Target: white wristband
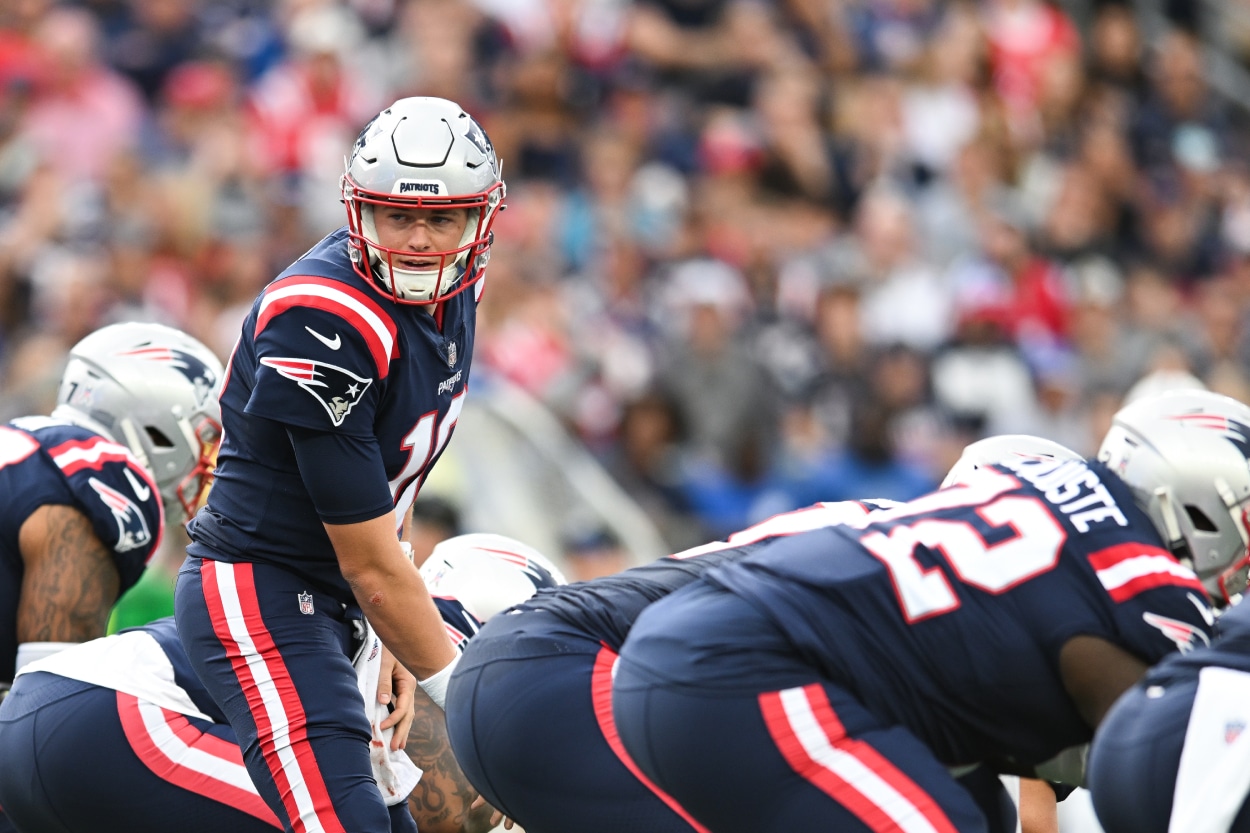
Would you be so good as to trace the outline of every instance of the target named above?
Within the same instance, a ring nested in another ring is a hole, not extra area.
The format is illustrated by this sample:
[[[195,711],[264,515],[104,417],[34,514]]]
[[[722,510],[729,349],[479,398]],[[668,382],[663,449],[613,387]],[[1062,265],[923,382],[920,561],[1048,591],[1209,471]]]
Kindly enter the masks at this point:
[[[27,664],[46,658],[78,643],[60,642],[27,642],[18,645],[15,666],[15,671],[19,671]]]
[[[462,655],[458,651],[455,658],[445,667],[427,679],[418,681],[419,685],[439,708],[445,710],[445,705],[447,690],[450,678]]]

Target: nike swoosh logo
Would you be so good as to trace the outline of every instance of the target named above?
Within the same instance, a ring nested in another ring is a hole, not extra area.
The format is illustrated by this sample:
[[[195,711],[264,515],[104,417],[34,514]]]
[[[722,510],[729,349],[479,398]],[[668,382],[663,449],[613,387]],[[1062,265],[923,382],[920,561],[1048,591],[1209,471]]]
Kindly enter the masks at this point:
[[[141,502],[145,502],[151,497],[151,489],[139,481],[129,468],[125,468],[124,473],[137,498]]]
[[[312,335],[320,341],[331,350],[338,350],[341,346],[341,339],[339,334],[336,332],[332,340],[307,326],[304,328]]]

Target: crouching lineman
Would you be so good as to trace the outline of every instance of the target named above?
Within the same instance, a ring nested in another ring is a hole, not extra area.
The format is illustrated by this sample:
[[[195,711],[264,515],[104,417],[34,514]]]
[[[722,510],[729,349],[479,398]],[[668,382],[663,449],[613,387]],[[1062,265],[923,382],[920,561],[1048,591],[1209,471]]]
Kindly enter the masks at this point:
[[[0,710],[0,802],[18,831],[76,833],[166,833],[174,826],[182,833],[270,833],[283,827],[250,780],[232,728],[193,672],[171,617],[70,649],[23,669]],[[490,616],[543,588],[565,583],[560,573],[545,557],[520,542],[499,535],[469,534],[441,541],[421,569],[453,643],[462,648]],[[377,731],[379,715],[374,715],[374,777],[388,806],[407,804],[422,833],[484,830],[490,826],[491,807],[469,808],[478,796],[462,777],[448,746],[442,712],[419,691],[416,716],[403,753],[385,755],[386,735]],[[378,642],[371,632],[360,637],[356,658],[363,709],[377,675]]]
[[[1240,508],[1215,506],[1196,514],[1185,506],[1191,521],[1209,533],[1186,554],[1221,599],[1238,602],[1217,619],[1215,642],[1191,652],[1166,658],[1118,700],[1095,735],[1089,757],[1087,781],[1098,820],[1107,833],[1183,831],[1187,833],[1249,833],[1250,827],[1250,734],[1244,731],[1250,723],[1250,607],[1237,598],[1245,593],[1250,562],[1245,547],[1250,538],[1243,538],[1238,558],[1225,565],[1218,556],[1217,534],[1228,526],[1223,516],[1230,512],[1237,532],[1245,533],[1245,518]],[[1165,401],[1174,419],[1224,433],[1231,442],[1250,450],[1250,431],[1238,421],[1222,420],[1209,406],[1219,395],[1200,391],[1173,392]],[[1197,459],[1191,472],[1201,472],[1204,461]],[[1175,502],[1183,487],[1163,498]],[[1220,491],[1231,492],[1234,487],[1226,482]],[[1213,512],[1216,522],[1205,518],[1205,511]]]
[[[1120,698],[1095,736],[1088,763],[1088,780],[1095,812],[1105,833],[1248,833],[1250,827],[1250,732],[1244,731],[1250,724],[1250,606],[1240,602],[1218,618],[1216,639],[1211,646],[1168,658],[1150,670],[1144,679]]]
[[[138,579],[161,539],[165,523],[184,524],[207,488],[220,433],[219,389],[223,374],[221,363],[207,347],[180,331],[157,324],[127,323],[105,326],[71,348],[52,416],[28,416],[0,426],[0,595],[0,687],[12,679],[18,667],[72,644],[103,636],[112,605]]]
[[[981,762],[1025,772],[1067,748],[1086,742],[1116,698],[1165,655],[1207,643],[1214,623],[1206,592],[1221,593],[1218,575],[1229,567],[1243,574],[1250,503],[1250,466],[1243,431],[1250,431],[1250,409],[1228,398],[1195,419],[1162,419],[1131,408],[1119,412],[1095,462],[1020,458],[982,467],[963,483],[872,515],[862,527],[830,527],[771,541],[749,557],[720,567],[644,610],[623,644],[612,689],[613,711],[622,744],[644,774],[674,798],[707,830],[723,833],[816,829],[982,833],[991,827],[947,769]],[[1206,585],[1178,557],[1201,566]]]
[[[635,833],[688,833],[705,829],[678,803],[641,772],[623,748],[614,725],[611,700],[612,670],[620,647],[641,610],[720,565],[735,563],[769,543],[811,530],[842,525],[857,529],[867,523],[870,511],[895,504],[887,501],[850,502],[817,505],[776,517],[730,536],[727,541],[704,545],[622,573],[543,592],[489,623],[469,645],[451,680],[446,712],[451,745],[468,779],[488,801],[527,830],[537,833]],[[1074,452],[1038,437],[998,437],[972,445],[947,479],[968,476],[981,464],[1010,454],[1080,459]],[[987,790],[998,790],[997,780],[990,778]]]

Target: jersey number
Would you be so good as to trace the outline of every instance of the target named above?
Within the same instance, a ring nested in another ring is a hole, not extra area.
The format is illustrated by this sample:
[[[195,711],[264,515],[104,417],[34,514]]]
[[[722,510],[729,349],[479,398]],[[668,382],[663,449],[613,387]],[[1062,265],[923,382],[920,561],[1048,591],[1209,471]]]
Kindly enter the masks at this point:
[[[1055,567],[1066,538],[1066,531],[1037,499],[1018,496],[1002,496],[980,506],[975,512],[992,528],[1010,527],[1012,535],[990,545],[973,525],[965,521],[929,518],[892,528],[888,535],[877,530],[864,536],[860,542],[889,569],[904,616],[912,623],[957,609],[961,602],[945,575],[937,566],[926,569],[915,559],[916,548],[921,546],[940,552],[962,582],[990,593],[999,594]],[[937,493],[955,493],[956,488]]]
[[[40,448],[38,442],[23,432],[5,427],[0,427],[0,468],[21,462]]]
[[[397,477],[389,482],[395,506],[396,518],[401,527],[423,481],[432,460],[436,459],[448,441],[455,426],[464,403],[464,389],[450,403],[447,414],[440,421],[437,411],[424,414],[404,438],[401,447],[409,453],[405,465]]]

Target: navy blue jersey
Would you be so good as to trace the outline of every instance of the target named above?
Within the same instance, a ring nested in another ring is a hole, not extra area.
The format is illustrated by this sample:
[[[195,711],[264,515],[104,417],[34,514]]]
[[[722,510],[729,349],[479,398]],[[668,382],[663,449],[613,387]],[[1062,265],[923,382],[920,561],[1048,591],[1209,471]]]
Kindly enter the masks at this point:
[[[946,764],[970,763],[1009,755],[1033,764],[1092,735],[1064,690],[1058,671],[1060,650],[1071,637],[1088,634],[1108,640],[1151,664],[1176,651],[1208,642],[1213,619],[1200,583],[1163,548],[1159,536],[1119,479],[1099,463],[1023,458],[981,470],[967,482],[873,515],[864,528],[828,528],[773,542],[748,558],[710,571],[704,580],[742,597],[774,623],[803,661],[856,696],[883,720],[909,727]]]
[[[476,306],[482,284],[441,304],[442,327],[426,309],[398,304],[378,292],[351,268],[345,228],[330,234],[267,286],[254,303],[230,360],[221,397],[223,436],[214,485],[206,507],[189,523],[190,555],[223,561],[270,563],[290,570],[346,602],[352,598],[322,523],[351,523],[375,518],[393,509],[398,522],[404,518],[424,478],[442,452],[454,428],[466,393],[474,342]],[[346,465],[338,455],[298,462],[293,438],[312,434],[360,453]]]
[[[134,585],[161,540],[164,520],[162,503],[153,479],[126,447],[87,429],[45,417],[23,417],[0,427],[0,494],[5,497],[0,519],[0,681],[13,678],[17,647],[16,618],[24,568],[19,542],[20,528],[35,511],[44,505],[65,505],[77,509],[89,520],[98,539],[111,553],[120,578],[121,592]]]
[[[1233,669],[1250,673],[1250,607],[1244,600],[1226,609],[1216,621],[1216,635],[1210,646],[1205,646],[1193,651],[1168,657],[1150,669],[1145,679],[1146,683],[1172,683],[1186,679],[1195,679],[1203,668],[1214,666]]]
[[[886,501],[847,501],[835,503],[823,503],[777,516],[729,536],[727,541],[704,545],[616,574],[559,587],[543,589],[530,599],[513,608],[520,611],[540,610],[554,614],[612,650],[618,652],[634,622],[645,607],[695,580],[717,565],[739,560],[759,549],[766,541],[826,526],[862,523],[871,511],[894,503]]]

